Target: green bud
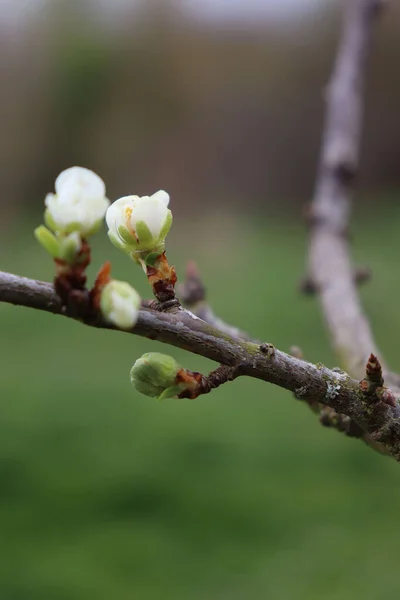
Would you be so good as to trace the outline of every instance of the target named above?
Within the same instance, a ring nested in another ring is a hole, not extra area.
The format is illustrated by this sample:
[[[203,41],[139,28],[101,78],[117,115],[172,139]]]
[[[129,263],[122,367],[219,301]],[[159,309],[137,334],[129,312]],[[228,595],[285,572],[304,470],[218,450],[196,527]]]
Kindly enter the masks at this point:
[[[155,352],[145,354],[135,362],[130,372],[131,382],[137,391],[145,395],[159,399],[176,396],[182,389],[176,382],[176,378],[178,373],[181,369],[180,365],[170,356]]]

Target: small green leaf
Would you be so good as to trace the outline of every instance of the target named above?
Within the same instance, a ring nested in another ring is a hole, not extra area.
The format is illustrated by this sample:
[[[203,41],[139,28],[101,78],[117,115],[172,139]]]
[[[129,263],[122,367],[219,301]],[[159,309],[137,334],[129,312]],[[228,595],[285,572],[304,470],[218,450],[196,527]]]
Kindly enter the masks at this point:
[[[60,247],[59,242],[54,234],[48,229],[43,225],[41,225],[34,230],[34,234],[37,240],[41,245],[53,258],[59,258]]]
[[[157,399],[158,401],[162,401],[163,399],[176,397],[182,390],[179,386],[175,386],[167,388],[166,388],[162,393]]]
[[[109,229],[108,234],[108,236],[113,245],[119,249],[125,251],[130,250],[130,248],[127,248],[124,242],[119,238],[117,238]]]
[[[44,213],[44,220],[48,228],[53,231],[57,231],[57,227],[55,222],[51,216],[50,212],[47,208]]]
[[[122,240],[127,244],[135,246],[137,245],[137,242],[134,236],[130,233],[128,229],[123,226],[119,226],[118,229],[118,233]]]

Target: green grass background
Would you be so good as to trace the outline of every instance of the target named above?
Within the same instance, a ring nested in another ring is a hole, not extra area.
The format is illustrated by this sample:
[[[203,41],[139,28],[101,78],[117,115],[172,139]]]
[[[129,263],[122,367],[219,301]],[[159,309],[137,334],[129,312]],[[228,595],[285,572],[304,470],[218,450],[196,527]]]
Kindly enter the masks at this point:
[[[214,367],[210,361],[134,336],[91,329],[63,318],[0,304],[0,599],[5,600],[85,600],[220,599],[238,600],[279,599],[370,600],[400,597],[400,470],[393,460],[377,455],[360,443],[321,427],[313,414],[287,392],[253,379],[240,379],[194,401],[169,400],[159,403],[135,393],[129,383],[129,369],[137,357],[150,349],[169,352],[188,368],[207,371]],[[172,229],[167,253],[181,275],[187,258],[197,259],[218,315],[286,351],[293,343],[301,346],[307,359],[335,365],[316,300],[299,296],[295,286],[304,271],[306,240],[301,224],[273,217],[254,223],[216,214],[210,226],[201,221]],[[398,224],[400,208],[381,206],[372,219],[357,214],[353,250],[356,258],[372,267],[374,279],[362,289],[362,297],[380,344],[395,370],[400,364],[398,296],[400,289]],[[1,233],[1,268],[32,277],[52,279],[52,264],[36,244],[28,227]],[[149,293],[142,272],[99,235],[94,242],[95,265],[111,257],[115,277],[128,279],[145,295]]]

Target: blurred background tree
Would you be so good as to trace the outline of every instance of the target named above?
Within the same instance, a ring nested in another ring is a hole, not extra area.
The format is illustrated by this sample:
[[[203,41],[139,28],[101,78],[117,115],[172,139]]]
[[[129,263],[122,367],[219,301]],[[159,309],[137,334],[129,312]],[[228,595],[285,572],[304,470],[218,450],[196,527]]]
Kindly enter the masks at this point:
[[[1,79],[0,112],[2,122],[0,202],[16,211],[24,204],[31,206],[51,187],[52,177],[69,164],[83,162],[104,175],[113,198],[130,188],[140,192],[165,186],[187,210],[199,200],[204,205],[228,203],[279,206],[304,202],[311,194],[321,128],[323,106],[322,97],[338,36],[340,3],[326,1],[303,14],[299,7],[279,19],[260,13],[259,3],[249,3],[248,20],[229,20],[229,7],[218,19],[200,11],[196,3],[174,0],[116,3],[114,10],[107,1],[67,0],[9,3],[6,15],[17,13],[15,21],[0,20],[1,38],[0,75]],[[399,7],[394,5],[382,25],[369,79],[368,110],[362,177],[363,189],[389,189],[398,185],[397,142],[400,134],[397,114],[400,98],[397,70]]]

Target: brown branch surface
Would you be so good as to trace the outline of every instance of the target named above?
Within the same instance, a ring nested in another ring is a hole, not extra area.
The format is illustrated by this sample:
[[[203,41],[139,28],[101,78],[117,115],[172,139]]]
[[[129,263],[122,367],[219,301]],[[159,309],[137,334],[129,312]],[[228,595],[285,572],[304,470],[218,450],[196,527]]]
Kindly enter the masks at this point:
[[[230,336],[198,318],[181,307],[166,313],[148,309],[140,310],[137,324],[129,332],[140,336],[170,344],[213,360],[223,365],[234,367],[237,375],[254,377],[274,384],[291,391],[299,398],[308,402],[316,402],[330,407],[338,413],[346,415],[371,436],[375,443],[384,444],[390,454],[400,461],[400,407],[385,403],[384,399],[377,397],[372,403],[370,398],[366,400],[358,382],[339,369],[332,370],[321,364],[314,365],[278,350],[270,344],[256,344]],[[60,300],[51,284],[6,273],[0,271],[0,301],[67,316]],[[92,320],[87,324],[98,328],[117,329],[99,317],[96,321]]]
[[[354,280],[354,271],[350,260],[347,235],[354,180],[358,169],[363,111],[363,95],[367,60],[370,48],[374,21],[383,2],[379,0],[349,0],[345,11],[343,32],[332,77],[328,87],[326,117],[320,163],[311,213],[312,227],[309,251],[309,269],[312,280],[319,293],[323,311],[332,339],[334,348],[342,364],[353,376],[361,377],[370,352],[380,355],[367,319],[362,309]]]

